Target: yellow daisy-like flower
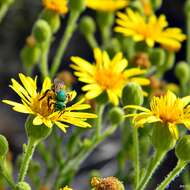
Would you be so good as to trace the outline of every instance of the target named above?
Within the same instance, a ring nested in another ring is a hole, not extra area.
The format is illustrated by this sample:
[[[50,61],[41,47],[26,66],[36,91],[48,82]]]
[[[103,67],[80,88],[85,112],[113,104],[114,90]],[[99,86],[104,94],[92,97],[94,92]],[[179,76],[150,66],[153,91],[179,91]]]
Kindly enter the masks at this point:
[[[79,57],[72,57],[71,60],[75,63],[70,66],[75,70],[74,74],[79,77],[79,81],[87,83],[81,90],[87,91],[86,96],[87,99],[92,99],[98,96],[103,92],[106,91],[110,100],[113,104],[118,105],[122,92],[124,86],[129,82],[136,82],[142,85],[149,85],[149,80],[142,77],[135,77],[138,75],[144,74],[146,70],[142,70],[138,68],[133,68],[125,70],[128,64],[127,60],[123,57],[122,53],[117,53],[112,60],[110,58],[106,51],[102,51],[96,47],[94,50],[95,63],[93,64]]]
[[[54,11],[59,14],[66,14],[68,11],[67,0],[42,0],[44,7],[50,10]]]
[[[33,79],[24,75],[20,73],[19,76],[22,84],[20,84],[14,79],[12,79],[12,85],[9,86],[20,96],[22,103],[18,103],[13,101],[7,100],[3,100],[3,102],[12,106],[15,111],[27,114],[30,114],[34,116],[33,125],[39,125],[44,124],[49,128],[53,127],[54,124],[58,126],[63,132],[66,132],[66,128],[68,128],[70,124],[80,127],[91,127],[91,125],[84,120],[91,118],[96,118],[96,115],[94,114],[79,111],[90,108],[90,105],[84,103],[83,105],[84,99],[72,105],[67,107],[62,111],[55,111],[54,107],[50,106],[49,97],[44,95],[47,90],[51,90],[52,86],[51,80],[47,76],[43,83],[42,88],[40,92],[37,91],[37,78]],[[69,94],[71,102],[76,96],[76,92],[72,90]]]
[[[92,9],[105,12],[112,12],[123,8],[127,6],[128,5],[128,1],[126,0],[86,0],[86,6]]]
[[[74,189],[67,187],[69,186],[64,186],[66,187],[59,189],[62,190],[72,190]]]
[[[168,92],[163,96],[159,97],[154,96],[151,100],[150,105],[150,109],[145,108],[140,106],[133,105],[129,105],[125,107],[128,108],[135,109],[141,111],[140,113],[130,114],[127,115],[127,117],[133,117],[133,121],[136,127],[143,127],[143,125],[147,123],[151,123],[160,122],[165,124],[169,129],[172,135],[177,139],[179,135],[178,132],[177,128],[177,124],[184,124],[189,130],[190,128],[190,107],[186,105],[190,102],[190,96],[188,96],[181,98],[177,98],[175,94],[170,91],[166,91]]]
[[[144,41],[146,42],[148,46],[153,47],[155,43],[159,43],[160,44],[165,48],[171,51],[175,51],[179,50],[181,46],[181,42],[185,40],[187,36],[182,33],[181,29],[177,28],[167,28],[168,24],[164,15],[162,15],[157,18],[156,15],[152,15],[148,17],[142,16],[140,13],[132,11],[131,9],[127,9],[126,14],[124,13],[118,12],[117,14],[118,18],[115,22],[119,25],[115,27],[115,31],[123,34],[126,36],[131,36],[136,41]]]

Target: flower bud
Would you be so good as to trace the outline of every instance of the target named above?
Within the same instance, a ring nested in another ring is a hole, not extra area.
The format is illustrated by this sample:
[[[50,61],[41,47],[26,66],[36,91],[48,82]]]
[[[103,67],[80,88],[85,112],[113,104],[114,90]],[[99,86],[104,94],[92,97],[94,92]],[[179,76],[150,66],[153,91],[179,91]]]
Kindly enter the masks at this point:
[[[180,82],[184,84],[186,84],[188,82],[190,74],[190,72],[188,64],[186,62],[180,61],[182,62],[177,63],[175,70],[175,75]]]
[[[9,147],[7,139],[2,135],[0,135],[0,157],[3,157],[8,153]]]
[[[97,15],[97,22],[100,28],[104,28],[108,26],[112,26],[112,25],[114,21],[114,14],[111,12],[98,12]]]
[[[42,43],[47,41],[50,40],[51,34],[51,29],[49,25],[45,20],[41,19],[39,19],[35,24],[32,32],[38,43]]]
[[[151,136],[152,143],[155,148],[156,149],[162,151],[168,151],[172,149],[172,147],[173,149],[176,143],[176,140],[172,135],[170,132],[168,127],[162,123],[155,123],[153,129],[152,138]]]
[[[151,0],[152,6],[155,10],[159,9],[161,7],[163,0]]]
[[[32,47],[26,46],[22,49],[21,54],[21,59],[23,64],[27,67],[29,67],[37,63],[38,63],[41,53],[40,48],[36,46]]]
[[[184,135],[179,141],[179,142],[176,146],[175,153],[178,159],[183,161],[190,162],[190,135]]]
[[[43,124],[41,125],[33,125],[33,121],[34,117],[32,116],[28,116],[27,121],[26,119],[25,127],[28,138],[31,138],[39,142],[40,141],[41,141],[49,136],[51,132],[51,128],[49,128]]]
[[[166,57],[166,61],[164,65],[163,65],[165,68],[165,70],[168,70],[172,68],[175,62],[175,53],[173,52],[167,52]]]
[[[152,64],[153,65],[160,66],[164,64],[165,64],[166,55],[164,50],[160,48],[156,48],[152,50],[149,56],[150,56],[150,60]]]
[[[122,109],[118,107],[113,107],[109,112],[109,118],[112,124],[117,124],[121,123],[124,119],[124,117],[125,113],[124,113],[123,109]]]
[[[76,0],[78,1],[74,0],[69,0],[70,5],[70,9],[71,11],[82,12],[85,8],[85,0]]]
[[[132,82],[130,83],[128,83],[123,90],[122,95],[122,100],[123,106],[130,105],[142,105],[144,100],[143,93],[141,86],[139,84]]]
[[[51,29],[52,33],[56,33],[60,27],[60,18],[59,13],[58,15],[55,11],[47,10],[49,9],[44,9],[44,11],[42,13],[40,18],[46,21],[49,25]]]
[[[89,16],[86,16],[81,19],[79,27],[82,34],[87,35],[95,33],[96,28],[94,20]]]
[[[16,186],[15,190],[31,190],[31,188],[29,184],[25,182],[19,182]]]
[[[124,186],[118,179],[114,177],[110,177],[102,178],[93,177],[91,181],[91,184],[93,188],[94,186],[94,190],[125,190]]]

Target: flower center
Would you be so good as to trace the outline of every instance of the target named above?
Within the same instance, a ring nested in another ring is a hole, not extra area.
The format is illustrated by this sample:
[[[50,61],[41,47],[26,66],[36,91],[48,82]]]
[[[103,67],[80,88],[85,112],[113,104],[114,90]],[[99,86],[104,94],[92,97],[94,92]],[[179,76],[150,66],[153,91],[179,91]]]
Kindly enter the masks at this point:
[[[168,100],[161,97],[161,99],[158,98],[158,99],[155,98],[152,103],[151,108],[151,109],[155,116],[159,117],[164,123],[174,123],[178,122],[181,117],[182,117],[183,113],[183,103],[178,99],[172,102]]]
[[[111,70],[101,69],[103,70],[97,70],[96,72],[95,79],[98,84],[104,89],[106,90],[107,89],[113,89],[111,90],[115,89],[120,88],[123,84],[124,86],[125,80],[124,76],[120,73],[116,73]]]
[[[54,109],[54,104],[53,106],[52,101],[48,100],[48,97],[47,96],[43,97],[41,97],[43,96],[39,94],[34,98],[33,99],[31,103],[31,107],[34,112],[39,114],[43,116],[43,117],[47,117],[48,116],[52,113],[53,113]]]

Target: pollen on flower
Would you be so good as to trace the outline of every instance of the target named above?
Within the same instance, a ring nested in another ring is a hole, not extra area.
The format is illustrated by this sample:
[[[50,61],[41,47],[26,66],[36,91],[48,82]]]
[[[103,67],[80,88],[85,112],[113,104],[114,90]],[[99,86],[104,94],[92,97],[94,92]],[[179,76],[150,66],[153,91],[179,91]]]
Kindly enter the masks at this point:
[[[138,113],[132,114],[127,115],[127,117],[133,117],[133,123],[134,121],[136,127],[142,127],[144,124],[149,123],[153,123],[160,122],[164,124],[164,125],[168,127],[172,135],[177,139],[179,136],[177,126],[177,124],[184,124],[188,129],[189,127],[189,121],[190,123],[189,116],[189,106],[187,106],[190,101],[190,96],[187,96],[183,98],[177,98],[175,94],[170,91],[166,91],[168,92],[159,97],[153,97],[150,102],[150,109],[149,109],[139,106],[132,105],[126,106],[127,107],[125,108],[136,109],[142,112]]]
[[[15,111],[23,113],[32,115],[34,116],[33,123],[35,125],[39,125],[43,124],[50,128],[55,124],[57,126],[64,132],[66,132],[66,128],[68,128],[70,124],[75,125],[79,127],[91,127],[91,125],[85,121],[88,118],[96,118],[96,115],[91,113],[81,112],[79,111],[90,108],[90,104],[85,104],[83,99],[72,105],[66,107],[67,101],[71,101],[77,96],[75,91],[68,92],[68,100],[65,94],[64,90],[61,90],[61,102],[58,102],[58,94],[52,90],[52,86],[54,85],[48,77],[46,77],[43,83],[41,91],[37,91],[37,79],[33,80],[33,79],[22,74],[19,75],[21,81],[20,85],[16,80],[12,79],[12,85],[9,86],[20,96],[22,103],[18,103],[13,101],[7,100],[3,100],[3,102],[12,106]]]
[[[79,57],[72,57],[71,60],[75,63],[70,66],[76,71],[74,74],[79,77],[79,80],[87,84],[81,90],[87,91],[86,96],[87,99],[92,99],[98,96],[105,91],[107,94],[109,99],[113,104],[118,105],[124,86],[129,82],[136,82],[141,85],[149,85],[149,80],[143,77],[137,76],[145,73],[145,70],[140,70],[142,69],[136,68],[127,69],[128,62],[123,56],[121,52],[119,52],[111,59],[106,51],[102,51],[96,47],[94,50],[95,63],[92,64],[83,59]]]

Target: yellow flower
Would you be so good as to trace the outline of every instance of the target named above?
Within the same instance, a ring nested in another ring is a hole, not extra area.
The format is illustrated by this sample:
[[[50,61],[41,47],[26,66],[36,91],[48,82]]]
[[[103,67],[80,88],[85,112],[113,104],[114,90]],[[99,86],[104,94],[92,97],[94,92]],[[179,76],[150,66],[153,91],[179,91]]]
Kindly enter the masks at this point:
[[[67,0],[42,0],[43,2],[44,7],[50,10],[54,11],[59,14],[66,14],[68,11]]]
[[[166,125],[169,129],[172,135],[176,138],[179,136],[177,128],[177,124],[184,124],[189,130],[190,128],[190,107],[186,105],[190,102],[190,96],[187,96],[183,98],[177,98],[175,94],[170,91],[166,91],[168,92],[163,96],[159,97],[154,96],[151,100],[150,105],[150,109],[145,108],[140,106],[133,105],[129,105],[125,107],[128,108],[135,109],[141,111],[140,113],[130,114],[129,114],[125,117],[134,117],[133,121],[136,127],[143,127],[144,124],[149,123],[160,122]]]
[[[66,187],[59,189],[62,190],[72,190],[74,189],[67,187],[69,186],[64,186]]]
[[[58,126],[63,132],[66,132],[66,128],[68,128],[70,124],[80,127],[92,127],[85,120],[89,118],[95,118],[97,115],[89,113],[79,111],[90,108],[90,105],[86,104],[83,104],[84,99],[70,106],[66,106],[66,108],[62,111],[56,111],[53,105],[50,106],[49,97],[44,95],[47,90],[51,90],[52,86],[51,80],[47,76],[43,83],[42,88],[40,92],[37,91],[37,78],[33,79],[24,75],[20,73],[19,76],[22,84],[19,84],[16,80],[12,79],[12,85],[9,86],[20,96],[22,103],[18,103],[13,101],[7,100],[3,100],[3,102],[12,106],[15,111],[27,114],[30,114],[34,116],[33,125],[39,125],[44,124],[49,128],[53,127],[54,124]],[[73,91],[69,93],[70,101],[76,97],[76,93],[77,92]]]
[[[175,51],[179,50],[181,46],[181,42],[185,40],[187,36],[182,33],[181,29],[177,28],[166,28],[168,25],[168,21],[167,23],[166,18],[163,14],[157,18],[154,14],[148,17],[143,16],[137,12],[132,11],[131,9],[127,9],[126,14],[124,13],[118,12],[117,14],[118,18],[115,22],[119,25],[115,27],[115,31],[123,34],[126,36],[131,36],[136,41],[144,41],[146,42],[148,46],[153,47],[155,43],[159,43],[160,44],[165,48],[171,51]]]
[[[112,12],[125,7],[128,5],[128,1],[126,0],[86,0],[86,6],[92,9],[100,11],[108,12]]]
[[[71,60],[75,63],[70,66],[76,71],[74,74],[79,77],[79,81],[87,83],[81,90],[87,91],[86,96],[87,99],[92,99],[98,96],[103,92],[106,91],[110,100],[113,104],[118,105],[122,92],[124,86],[129,82],[136,82],[142,85],[148,85],[150,80],[140,77],[134,77],[145,73],[145,71],[138,68],[133,68],[125,70],[128,64],[127,60],[123,57],[122,53],[117,53],[112,60],[110,58],[106,51],[102,51],[96,47],[94,50],[95,64],[92,64],[85,60],[79,57],[72,57]]]

